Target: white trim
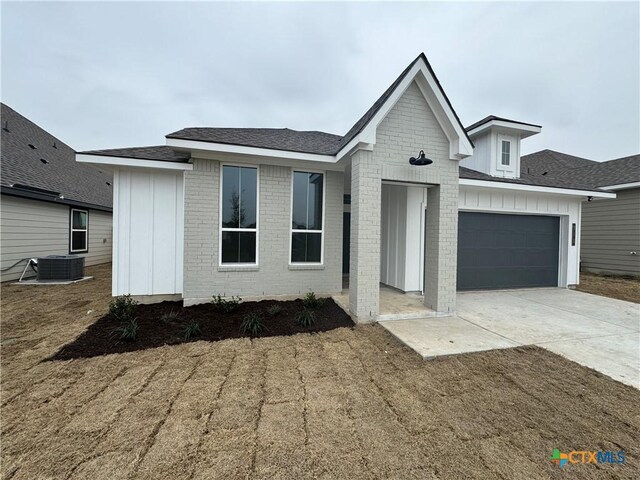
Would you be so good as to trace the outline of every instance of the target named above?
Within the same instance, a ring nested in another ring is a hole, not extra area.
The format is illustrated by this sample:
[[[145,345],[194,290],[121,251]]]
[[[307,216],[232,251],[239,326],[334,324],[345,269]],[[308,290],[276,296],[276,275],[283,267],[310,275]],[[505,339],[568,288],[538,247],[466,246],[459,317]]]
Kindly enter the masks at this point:
[[[513,170],[513,164],[512,160],[513,156],[512,140],[504,135],[498,135],[499,149],[499,157],[496,169],[503,170]],[[504,143],[508,143],[508,163],[503,163],[504,149]]]
[[[566,195],[601,198],[615,198],[615,194],[598,191],[590,191],[570,189],[565,188],[528,185],[505,182],[503,182],[469,179],[460,178],[459,185],[467,186],[491,188],[544,193],[548,193],[560,195]]]
[[[118,157],[102,155],[76,154],[75,158],[77,162],[103,165],[133,167],[164,169],[175,170],[193,170],[193,165],[189,163],[184,163],[153,160],[147,160],[124,157]]]
[[[620,190],[634,188],[640,187],[640,182],[630,182],[632,183],[618,184],[612,185],[599,187],[597,188],[604,190]]]
[[[89,249],[89,211],[85,209],[71,208],[70,214],[69,229],[70,234],[69,241],[69,253],[88,253]],[[73,232],[85,232],[85,249],[73,249]],[[84,229],[76,228],[73,227],[73,217],[74,212],[78,212],[85,213],[86,217],[86,224]]]
[[[218,226],[219,230],[218,243],[218,267],[223,268],[254,269],[259,267],[259,245],[260,191],[260,170],[259,165],[238,164],[228,163],[219,163],[220,172],[219,187],[219,217]],[[256,228],[234,228],[222,227],[223,217],[223,171],[225,166],[244,168],[252,168],[256,169]],[[222,263],[222,235],[223,231],[233,231],[250,233],[255,232],[256,236],[256,242],[255,263]]]
[[[325,223],[326,207],[326,190],[327,176],[325,171],[309,169],[291,169],[291,179],[290,208],[289,231],[289,240],[288,263],[289,267],[303,267],[324,266],[324,257],[325,237],[324,232],[326,229]],[[296,172],[301,173],[312,173],[321,174],[323,178],[322,205],[322,230],[293,229],[293,208],[294,186],[294,178]],[[291,258],[292,254],[292,239],[293,233],[321,233],[321,257],[320,262],[292,262]]]
[[[300,160],[330,163],[337,163],[337,158],[333,155],[326,155],[296,152],[285,150],[281,150],[253,147],[192,140],[185,140],[181,139],[167,138],[166,145],[171,147],[188,150],[199,150],[211,152],[233,153],[237,154]]]
[[[491,127],[499,127],[513,130],[517,130],[522,133],[521,138],[524,138],[541,132],[541,126],[526,125],[521,123],[502,120],[491,120],[470,130],[466,132],[470,136],[474,136]]]
[[[376,144],[376,129],[414,80],[420,72],[442,112],[440,112],[427,96],[422,85],[416,82],[447,136],[450,144],[450,158],[459,160],[473,154],[473,147],[464,130],[460,125],[454,114],[423,59],[420,58],[399,84],[375,115],[366,125],[359,134],[340,150],[336,156],[339,159],[350,153],[352,149],[360,143]],[[445,119],[449,122],[448,128],[442,124]]]

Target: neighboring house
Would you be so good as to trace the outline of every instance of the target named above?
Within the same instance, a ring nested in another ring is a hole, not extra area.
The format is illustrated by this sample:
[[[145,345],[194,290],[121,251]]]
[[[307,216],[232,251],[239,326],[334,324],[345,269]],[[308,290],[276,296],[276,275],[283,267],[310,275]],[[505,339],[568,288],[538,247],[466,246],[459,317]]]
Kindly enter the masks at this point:
[[[546,150],[522,157],[523,169],[534,171],[555,178],[571,178],[590,184],[596,188],[616,193],[616,198],[602,201],[586,202],[582,204],[581,252],[580,258],[582,269],[594,272],[640,276],[640,155],[633,156],[602,162],[597,162],[556,152]]]
[[[418,56],[344,136],[314,131],[237,128],[187,128],[167,135],[163,146],[78,152],[77,161],[114,168],[114,254],[113,295],[129,293],[152,300],[181,297],[186,305],[207,301],[215,294],[254,298],[299,296],[310,290],[322,295],[341,293],[344,273],[349,275],[349,311],[359,321],[375,321],[379,314],[380,282],[404,291],[423,291],[425,306],[440,313],[454,312],[457,289],[474,289],[573,285],[579,282],[580,203],[588,197],[615,198],[614,194],[602,192],[574,179],[549,180],[545,175],[520,174],[520,140],[539,132],[541,127],[491,116],[465,130],[424,55]],[[429,163],[419,156],[421,150],[433,163]]]
[[[13,280],[20,277],[29,259],[54,254],[76,254],[84,256],[86,266],[112,261],[112,176],[91,166],[75,163],[75,153],[73,149],[3,103],[1,109],[1,193],[0,212],[2,281]],[[33,276],[33,271],[30,267],[25,276]]]

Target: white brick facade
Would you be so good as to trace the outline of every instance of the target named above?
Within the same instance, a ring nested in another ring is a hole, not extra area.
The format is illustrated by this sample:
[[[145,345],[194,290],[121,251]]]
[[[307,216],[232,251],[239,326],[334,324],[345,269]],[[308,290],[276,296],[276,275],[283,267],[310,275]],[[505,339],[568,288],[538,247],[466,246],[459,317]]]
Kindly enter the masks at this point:
[[[185,173],[185,240],[184,263],[184,293],[185,305],[209,301],[213,295],[255,297],[299,296],[311,291],[321,294],[335,294],[342,290],[342,228],[343,172],[325,171],[326,188],[325,211],[324,266],[289,266],[290,243],[292,168],[272,165],[259,165],[259,224],[258,233],[259,263],[257,267],[243,267],[219,266],[219,213],[220,163],[216,161],[195,159],[193,171]]]

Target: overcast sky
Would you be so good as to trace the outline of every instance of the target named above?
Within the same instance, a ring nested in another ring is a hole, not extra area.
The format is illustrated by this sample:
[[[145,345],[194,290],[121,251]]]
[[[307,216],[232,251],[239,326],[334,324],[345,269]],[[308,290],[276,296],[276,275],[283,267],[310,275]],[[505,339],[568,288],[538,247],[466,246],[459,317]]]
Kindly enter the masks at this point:
[[[523,153],[548,148],[600,161],[640,153],[640,3],[304,3],[2,3],[2,101],[78,150],[164,144],[164,135],[187,126],[279,127],[344,134],[411,61],[424,50],[465,127],[490,113],[543,126],[542,133],[523,141]]]

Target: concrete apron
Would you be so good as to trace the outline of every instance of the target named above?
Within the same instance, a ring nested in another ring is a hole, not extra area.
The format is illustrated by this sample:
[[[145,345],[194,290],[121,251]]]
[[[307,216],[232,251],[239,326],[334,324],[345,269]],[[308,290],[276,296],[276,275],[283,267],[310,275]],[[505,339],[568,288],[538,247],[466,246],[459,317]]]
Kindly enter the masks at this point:
[[[426,359],[441,356],[528,345],[537,345],[634,387],[640,388],[640,305],[560,288],[458,293],[458,308],[456,316],[447,318],[427,318],[380,322],[383,327]]]

